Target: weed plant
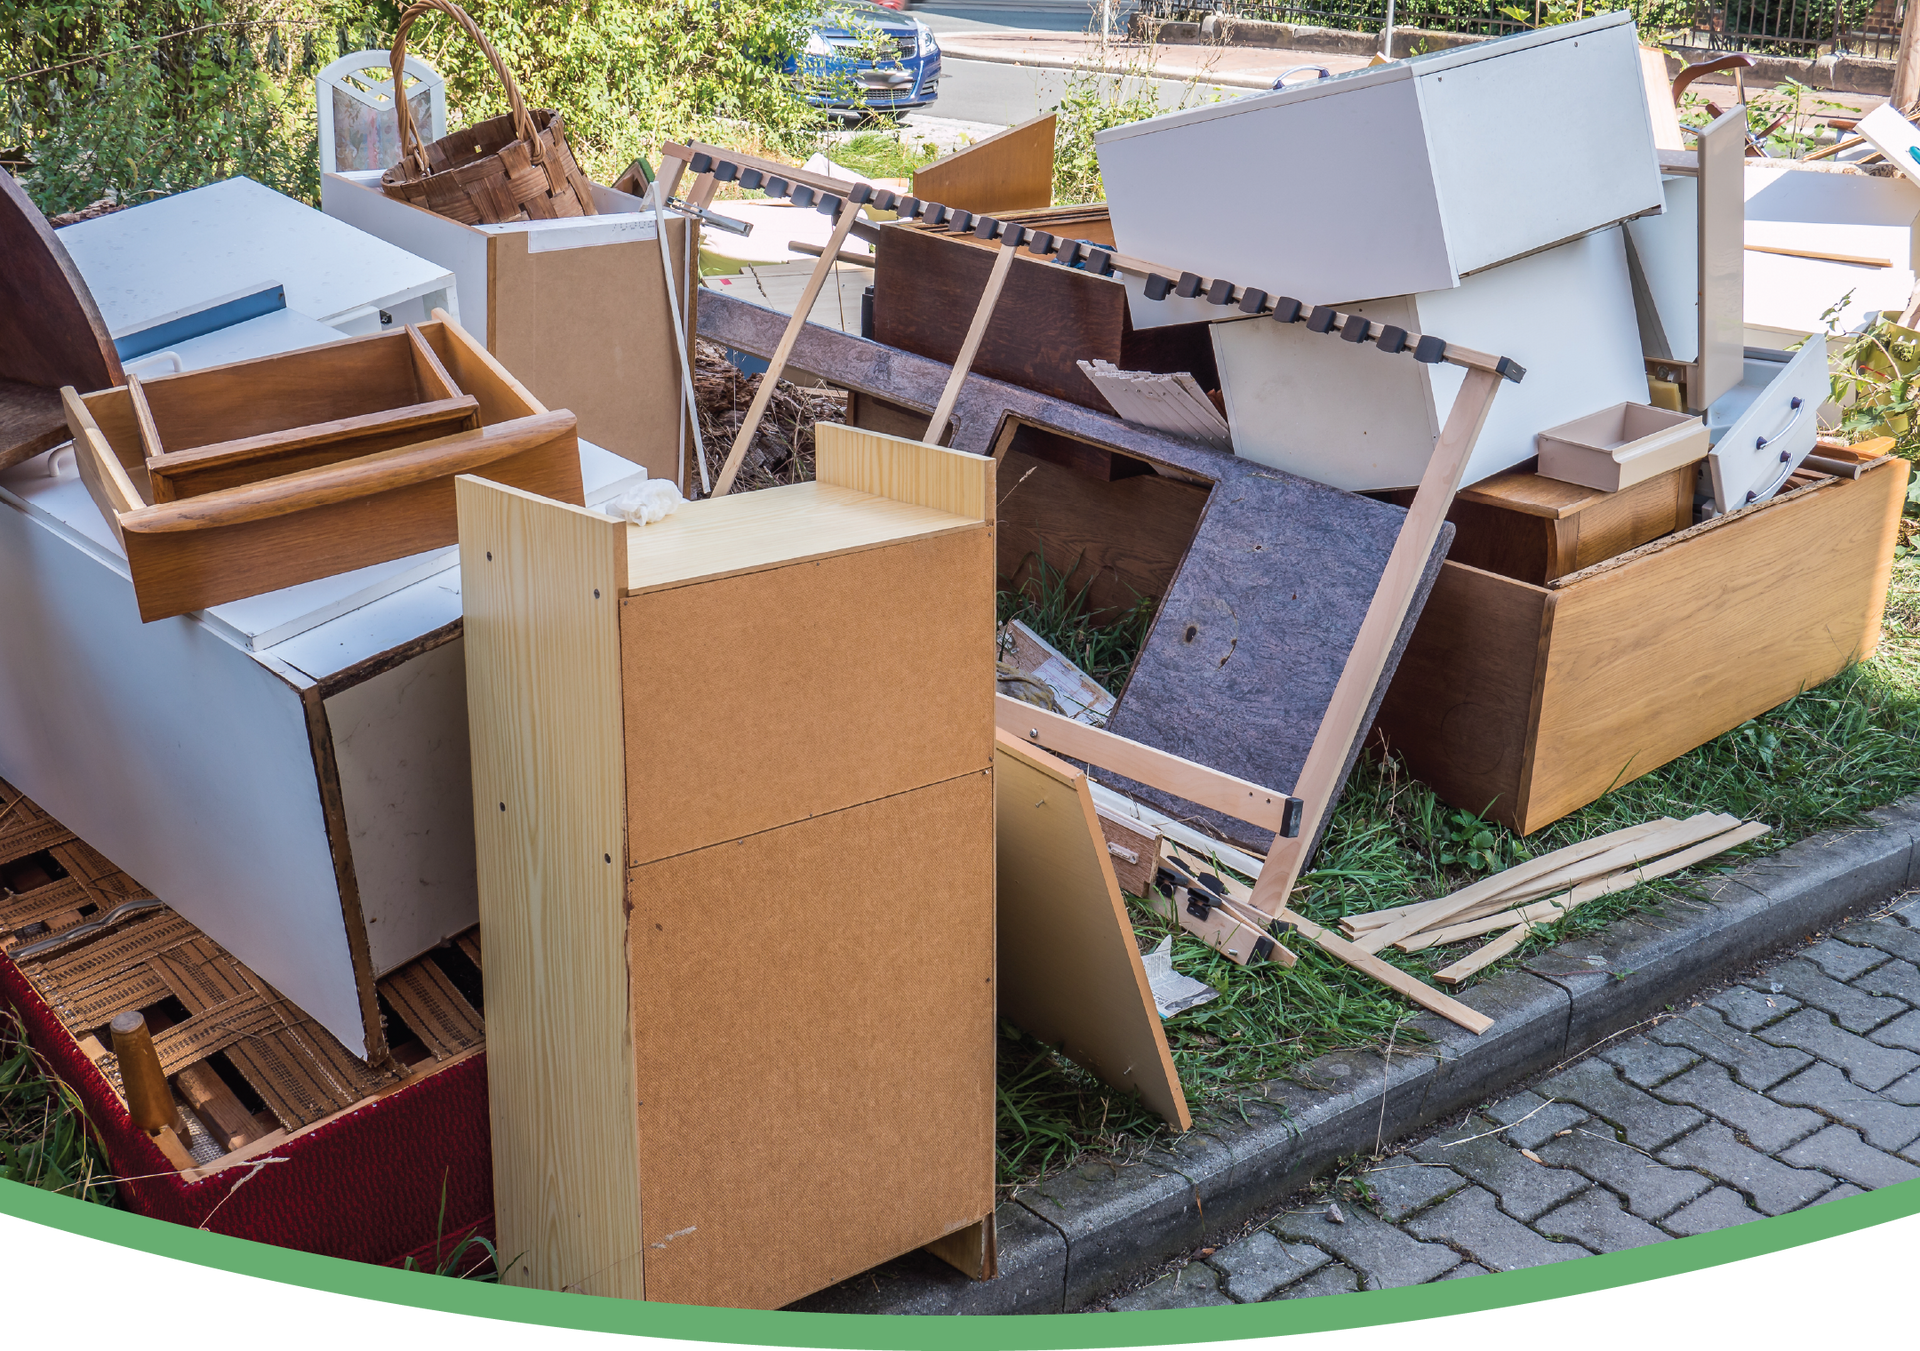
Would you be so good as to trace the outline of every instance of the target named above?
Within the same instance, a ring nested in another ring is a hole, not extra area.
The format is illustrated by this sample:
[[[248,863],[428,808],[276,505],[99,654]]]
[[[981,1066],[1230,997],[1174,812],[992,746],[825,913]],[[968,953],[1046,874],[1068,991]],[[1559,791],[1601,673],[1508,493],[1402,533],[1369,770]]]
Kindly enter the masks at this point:
[[[22,1183],[82,1200],[112,1206],[117,1195],[104,1154],[91,1134],[85,1111],[72,1089],[54,1077],[30,1046],[22,1021],[13,1010],[0,1005],[0,1180]]]

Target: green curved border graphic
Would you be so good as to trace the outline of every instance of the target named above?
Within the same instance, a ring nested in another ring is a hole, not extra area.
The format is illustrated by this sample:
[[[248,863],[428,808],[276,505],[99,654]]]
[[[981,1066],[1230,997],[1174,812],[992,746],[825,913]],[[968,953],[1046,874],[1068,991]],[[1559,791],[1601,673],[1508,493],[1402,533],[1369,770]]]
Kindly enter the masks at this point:
[[[1382,1291],[1250,1305],[1129,1313],[946,1317],[759,1312],[615,1300],[468,1282],[320,1256],[200,1231],[59,1196],[14,1182],[0,1182],[0,1213],[104,1242],[225,1271],[364,1299],[537,1325],[722,1343],[892,1351],[898,1347],[933,1351],[1140,1346],[1274,1336],[1411,1321],[1547,1300],[1665,1277],[1779,1251],[1920,1213],[1920,1179],[1704,1235],[1518,1271]]]

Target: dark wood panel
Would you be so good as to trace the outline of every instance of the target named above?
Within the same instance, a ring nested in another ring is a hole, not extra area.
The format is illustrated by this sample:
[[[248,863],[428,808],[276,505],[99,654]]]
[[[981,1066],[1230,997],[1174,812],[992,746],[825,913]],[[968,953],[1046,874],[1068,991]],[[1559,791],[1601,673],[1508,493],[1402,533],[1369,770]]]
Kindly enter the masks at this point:
[[[85,393],[122,383],[121,369],[105,325],[80,274],[41,213],[11,174],[0,168],[0,275],[0,382],[56,389],[67,384]],[[43,442],[48,430],[43,410],[32,409],[24,397],[4,400],[5,414],[0,417],[0,468],[48,447]]]
[[[1104,412],[1108,405],[1075,365],[1079,359],[1108,361],[1127,369],[1190,372],[1208,389],[1218,383],[1206,324],[1188,324],[1136,334],[1128,315],[1124,290],[1118,283],[1022,254],[1010,277],[974,363],[973,372]],[[949,365],[958,356],[998,247],[918,227],[892,226],[881,229],[875,268],[875,340]]]
[[[1193,540],[1209,494],[1208,488],[1151,474],[1108,481],[1012,449],[1002,458],[996,475],[999,485],[997,563],[1001,587],[1011,589],[1026,585],[1037,573],[1035,558],[1043,556],[1052,569],[1068,572],[1072,587],[1087,586],[1089,607],[1099,622],[1112,622],[1144,597],[1165,597]]]
[[[1554,599],[1549,591],[1450,560],[1445,563],[1375,720],[1375,735],[1390,750],[1402,754],[1414,776],[1431,785],[1445,802],[1511,825],[1517,824],[1534,713],[1535,691]]]

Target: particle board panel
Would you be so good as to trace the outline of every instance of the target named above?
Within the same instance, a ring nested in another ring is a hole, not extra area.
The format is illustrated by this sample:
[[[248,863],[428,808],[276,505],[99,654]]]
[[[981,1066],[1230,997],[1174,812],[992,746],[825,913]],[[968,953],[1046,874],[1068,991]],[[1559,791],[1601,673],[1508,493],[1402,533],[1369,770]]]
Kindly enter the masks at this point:
[[[635,1062],[648,1298],[671,1302],[771,1309],[978,1221],[993,1209],[994,1054],[993,803],[991,773],[983,766],[968,774],[633,869],[628,884]],[[740,903],[750,905],[758,931],[779,937],[748,977],[716,985],[717,935],[731,931]],[[490,930],[489,976],[502,957]]]
[[[1561,589],[1554,612],[1552,653],[1544,677],[1538,740],[1557,753],[1540,757],[1525,805],[1527,823],[1557,819],[1617,782],[1629,782],[1871,655],[1877,646],[1897,526],[1909,470],[1898,459],[1852,482],[1842,482],[1663,549],[1657,548]]]
[[[635,1152],[636,1106],[622,900],[625,800],[619,594],[626,572],[626,523],[471,477],[458,479],[467,680],[480,917],[488,938],[486,977],[496,1214],[501,1251],[519,1258],[504,1277],[509,1283],[633,1298],[644,1297],[640,1182]]]
[[[1191,1120],[1084,774],[1073,766],[1001,732],[996,735],[995,762],[999,1011],[1002,1017],[1065,1054],[1120,1091],[1133,1094],[1179,1131],[1189,1129]]]
[[[1403,510],[1341,494],[1285,474],[1242,479],[1230,501],[1216,490],[1177,575],[1165,596],[1108,726],[1111,731],[1255,783],[1291,793],[1299,778],[1405,518]],[[1102,781],[1258,854],[1268,852],[1272,833],[1141,785],[1102,775]],[[1443,524],[1345,762],[1349,770],[1453,539],[1453,526]]]
[[[635,862],[652,861],[983,768],[989,759],[995,618],[989,579],[993,562],[992,528],[977,522],[964,529],[665,590],[621,600],[622,665],[625,676],[629,841]],[[699,775],[663,776],[648,769],[655,764],[701,765]],[[660,690],[673,689],[674,717],[658,716]]]
[[[911,190],[916,197],[981,214],[992,214],[1051,206],[1055,155],[1056,113],[1046,113],[969,145],[913,173]]]
[[[1377,714],[1374,729],[1387,750],[1401,754],[1415,774],[1451,803],[1497,819],[1510,819],[1519,811],[1537,714],[1539,676],[1549,641],[1555,593],[1449,559],[1438,575],[1417,629]]]

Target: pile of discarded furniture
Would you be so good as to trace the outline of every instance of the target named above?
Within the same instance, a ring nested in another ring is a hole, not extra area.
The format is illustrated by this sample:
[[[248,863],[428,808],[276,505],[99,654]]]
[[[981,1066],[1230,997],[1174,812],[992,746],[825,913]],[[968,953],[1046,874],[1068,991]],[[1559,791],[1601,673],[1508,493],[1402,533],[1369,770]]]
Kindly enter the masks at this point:
[[[1920,169],[1782,168],[1751,159],[1741,107],[1683,140],[1664,72],[1617,13],[1158,117],[1100,134],[1105,204],[1050,202],[1051,120],[1011,130],[893,186],[705,144],[677,145],[606,187],[579,173],[557,113],[515,110],[462,136],[426,143],[413,124],[441,104],[334,90],[335,116],[400,159],[325,174],[320,213],[238,178],[56,230],[0,178],[0,626],[0,973],[54,1062],[90,1099],[116,1167],[155,1214],[366,1260],[400,1260],[433,1237],[391,1216],[450,1178],[454,1232],[493,1228],[512,1283],[680,1303],[777,1307],[923,1245],[976,1278],[994,1275],[995,1019],[1022,1027],[1184,1130],[1192,1121],[1162,1021],[1205,995],[1135,939],[1129,896],[1244,966],[1317,949],[1474,1033],[1492,1020],[1378,955],[1493,936],[1436,977],[1455,986],[1576,905],[1758,838],[1766,826],[1722,817],[1657,822],[1538,859],[1449,896],[1316,924],[1294,894],[1370,739],[1455,805],[1530,834],[1841,670],[1876,645],[1908,466],[1886,448],[1820,438],[1829,378],[1823,312],[1869,248],[1912,291]],[[1153,625],[1122,687],[1105,690],[1029,628],[995,629],[995,595],[1063,573],[1098,622],[1153,602]],[[848,391],[846,424],[818,424],[812,480],[732,492],[777,379],[801,374]],[[789,231],[806,278],[783,312],[700,283],[704,232]],[[768,368],[731,446],[703,445],[689,358],[698,336]],[[869,273],[859,324],[813,322],[848,268]],[[273,1218],[325,1188],[326,1222]],[[1512,106],[1579,107],[1577,118],[1512,119]],[[424,77],[396,47],[390,89]]]

